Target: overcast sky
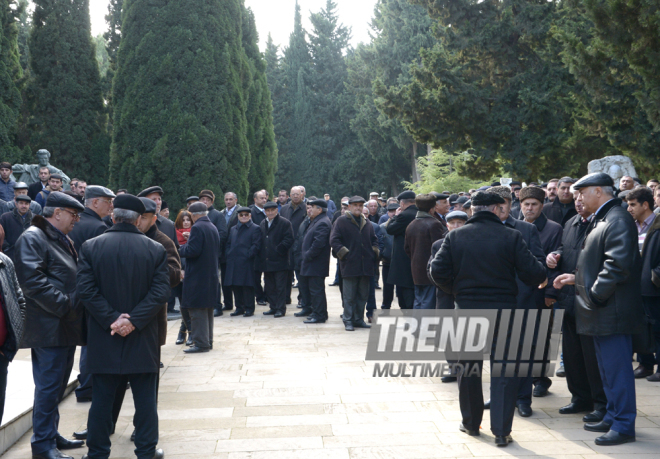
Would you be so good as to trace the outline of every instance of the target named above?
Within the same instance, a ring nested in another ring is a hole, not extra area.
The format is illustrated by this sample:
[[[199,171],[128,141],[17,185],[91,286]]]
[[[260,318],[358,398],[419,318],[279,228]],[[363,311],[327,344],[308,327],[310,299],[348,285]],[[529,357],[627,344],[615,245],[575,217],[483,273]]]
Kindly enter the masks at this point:
[[[293,29],[293,25],[295,6],[295,0],[245,0],[246,6],[251,7],[255,15],[260,39],[260,45],[263,51],[268,34],[272,35],[274,42],[282,46],[288,43],[289,36]],[[378,0],[334,0],[337,5],[337,9],[341,22],[352,29],[352,42],[354,46],[360,42],[365,42],[369,41],[368,30],[368,24],[372,17],[374,6]],[[108,0],[90,0],[90,12],[92,27],[92,34],[95,36],[106,31],[105,17]],[[303,19],[303,25],[307,30],[311,29],[308,19],[310,11],[317,12],[326,5],[326,0],[299,0]]]

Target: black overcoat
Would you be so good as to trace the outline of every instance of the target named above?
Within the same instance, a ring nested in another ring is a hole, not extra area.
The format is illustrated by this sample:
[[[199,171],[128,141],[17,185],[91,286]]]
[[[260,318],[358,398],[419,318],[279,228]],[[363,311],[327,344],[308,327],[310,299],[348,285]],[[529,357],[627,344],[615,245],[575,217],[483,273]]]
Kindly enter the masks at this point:
[[[226,262],[225,252],[226,244],[228,236],[228,230],[227,223],[223,214],[212,206],[208,210],[208,214],[207,216],[211,223],[216,227],[218,234],[220,242],[220,248],[219,263],[223,263]]]
[[[82,244],[77,277],[77,289],[80,299],[87,311],[87,366],[89,374],[129,374],[158,372],[160,359],[158,328],[158,315],[169,298],[170,291],[166,250],[162,245],[148,238],[133,225],[119,222],[102,235]],[[111,326],[122,313],[128,313],[135,330],[124,338],[118,334],[111,335]]]
[[[648,229],[642,250],[642,254],[641,295],[648,296],[656,297],[660,296],[660,230],[660,219],[656,216],[655,220]]]
[[[351,213],[347,212],[335,222],[331,232],[330,241],[332,252],[339,261],[342,278],[365,276],[370,277],[375,275],[375,264],[379,255],[378,242],[371,222],[362,215],[356,220]]]
[[[77,251],[79,251],[82,244],[88,240],[103,234],[108,228],[108,227],[97,213],[90,208],[86,207],[83,212],[80,213],[80,221],[76,223],[73,229],[69,234],[69,236],[72,240]]]
[[[259,257],[258,270],[262,272],[271,272],[291,270],[290,259],[290,251],[294,242],[293,230],[290,221],[277,214],[269,228],[267,219],[261,222],[260,227],[262,238],[262,243]]]
[[[509,215],[508,219],[505,221],[505,225],[518,231],[522,234],[523,239],[534,256],[545,266],[545,253],[542,246],[538,229],[534,224],[526,222],[522,220],[518,220]],[[527,285],[521,279],[517,278],[518,291],[517,298],[517,309],[541,309],[545,307],[545,296],[544,289],[539,289],[537,285]]]
[[[586,234],[586,230],[589,222],[583,223],[581,215],[576,215],[565,224],[562,236],[562,245],[553,252],[561,255],[558,265],[553,271],[556,271],[557,275],[566,273],[573,274],[577,266],[577,262],[579,257]],[[573,317],[575,313],[575,285],[565,285],[558,293],[557,301],[554,306],[563,309]]]
[[[31,211],[27,212],[24,218],[19,215],[17,210],[14,208],[13,210],[4,214],[0,218],[0,224],[4,230],[5,236],[2,246],[2,251],[14,262],[14,251],[15,245],[18,239],[23,233],[30,226],[33,215]]]
[[[539,233],[539,236],[544,255],[546,255],[556,250],[560,247],[563,233],[563,227],[557,223],[550,220],[542,213],[533,223],[537,228]],[[545,297],[557,299],[558,297],[558,291],[552,286],[557,273],[553,271],[554,272],[549,272],[548,284],[544,290]]]
[[[260,210],[256,206],[252,206],[251,209],[251,218],[254,223],[258,226],[262,221],[266,219],[266,216],[264,211]]]
[[[408,226],[416,217],[418,210],[416,206],[411,205],[399,214],[391,218],[387,227],[387,233],[393,236],[392,257],[387,282],[402,287],[414,288],[414,282],[412,274],[411,261],[405,250],[405,233]]]
[[[206,216],[198,219],[191,228],[188,241],[179,250],[181,257],[186,259],[185,270],[185,280],[183,287],[182,308],[192,309],[214,308],[218,300],[218,271],[220,247],[220,239],[216,228]]]
[[[331,247],[330,246],[330,236],[332,225],[326,213],[323,212],[310,222],[303,239],[301,248],[302,256],[301,268],[300,272],[302,276],[313,277],[327,277],[329,274],[329,267]]]
[[[311,221],[307,216],[301,224],[295,237],[294,244],[292,250],[292,256],[291,254],[293,269],[296,271],[300,271],[302,264],[302,244],[306,233]]]
[[[543,213],[548,219],[557,223],[564,227],[566,223],[576,215],[577,215],[577,210],[575,209],[575,205],[574,201],[571,201],[570,205],[565,215],[563,215],[562,211],[562,207],[561,203],[558,198],[555,198],[554,201],[544,204],[542,211]]]
[[[254,270],[255,260],[258,255],[261,248],[262,238],[260,227],[250,220],[245,224],[238,224],[231,228],[227,246],[227,269],[225,273],[225,286],[236,286],[255,287],[255,281]]]

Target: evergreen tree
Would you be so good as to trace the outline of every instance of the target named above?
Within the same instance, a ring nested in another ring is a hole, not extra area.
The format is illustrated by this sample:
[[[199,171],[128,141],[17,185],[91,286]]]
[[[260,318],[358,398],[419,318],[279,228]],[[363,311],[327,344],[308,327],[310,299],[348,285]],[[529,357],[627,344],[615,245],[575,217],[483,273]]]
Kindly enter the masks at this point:
[[[114,118],[110,186],[128,188],[132,193],[155,184],[163,187],[166,199],[175,209],[184,203],[191,190],[210,189],[218,196],[233,190],[243,203],[247,195],[250,158],[247,136],[245,96],[242,91],[243,53],[241,45],[242,10],[240,0],[124,0],[121,37],[113,86]]]
[[[103,93],[108,114],[108,132],[112,133],[112,125],[114,113],[113,110],[114,106],[112,98],[112,84],[117,68],[117,55],[121,39],[121,28],[123,0],[110,0],[108,6],[108,13],[105,18],[108,29],[103,35],[105,49],[108,59],[108,68],[106,74],[102,76]]]
[[[105,115],[95,49],[90,33],[89,0],[36,0],[30,39],[30,66],[34,76],[30,83],[33,100],[29,123],[32,129],[30,144],[33,149],[46,148],[53,154],[53,162],[70,175],[82,177],[90,182],[105,183],[108,158],[108,152],[102,150],[107,144],[105,138]]]
[[[16,84],[22,77],[22,71],[19,59],[17,21],[21,11],[16,9],[16,3],[12,0],[0,0],[0,150],[4,161],[14,162],[21,159],[21,151],[16,146],[16,139],[17,125],[22,101],[20,92]]]
[[[242,37],[250,78],[245,78],[249,83],[246,93],[247,109],[246,113],[247,121],[247,136],[251,157],[248,179],[250,188],[250,194],[263,189],[272,191],[274,186],[274,176],[277,165],[277,150],[273,125],[271,96],[267,81],[266,70],[266,62],[258,47],[258,35],[254,15],[251,9],[243,8],[243,32]]]

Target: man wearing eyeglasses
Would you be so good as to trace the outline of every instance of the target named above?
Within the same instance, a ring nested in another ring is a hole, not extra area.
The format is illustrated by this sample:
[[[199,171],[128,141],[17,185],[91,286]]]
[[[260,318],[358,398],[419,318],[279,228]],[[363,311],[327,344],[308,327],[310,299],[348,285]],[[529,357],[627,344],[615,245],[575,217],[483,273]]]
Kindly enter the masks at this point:
[[[50,192],[43,208],[43,216],[35,215],[30,226],[17,241],[15,248],[16,259],[15,266],[18,280],[26,300],[25,331],[20,348],[31,348],[31,359],[35,389],[33,416],[33,434],[31,439],[32,459],[72,458],[59,450],[81,447],[84,442],[65,439],[58,431],[59,419],[58,404],[62,400],[73,365],[76,346],[83,344],[82,326],[83,316],[83,306],[77,299],[76,288],[77,254],[68,235],[79,220],[79,214],[85,207],[75,199],[61,192]]]

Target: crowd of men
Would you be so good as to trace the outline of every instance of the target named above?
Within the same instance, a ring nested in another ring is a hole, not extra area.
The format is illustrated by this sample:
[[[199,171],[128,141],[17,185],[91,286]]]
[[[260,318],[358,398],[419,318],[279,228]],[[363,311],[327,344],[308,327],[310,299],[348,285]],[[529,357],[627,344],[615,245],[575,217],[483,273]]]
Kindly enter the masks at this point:
[[[649,318],[660,320],[660,219],[655,219],[660,200],[656,179],[643,186],[630,177],[621,178],[618,190],[608,174],[590,174],[579,180],[566,177],[543,184],[500,183],[461,193],[404,191],[394,199],[379,195],[342,197],[338,208],[329,195],[307,197],[303,185],[280,191],[272,201],[267,190],[255,192],[250,206],[240,206],[236,193],[226,192],[222,211],[215,208],[216,195],[209,189],[189,198],[172,223],[161,186],[151,186],[134,195],[72,179],[70,191],[62,191],[62,178],[44,169],[36,186],[10,182],[11,164],[0,163],[2,250],[0,257],[0,354],[1,415],[4,404],[7,366],[19,348],[31,348],[35,392],[32,445],[33,459],[71,458],[61,451],[88,445],[87,458],[107,458],[126,388],[130,383],[135,405],[133,441],[138,458],[164,458],[158,446],[157,402],[160,347],[165,344],[168,314],[181,313],[181,325],[176,345],[186,344],[187,355],[212,351],[214,318],[229,312],[230,317],[253,317],[256,305],[269,306],[262,314],[282,319],[297,287],[296,314],[306,324],[322,324],[329,320],[325,288],[332,254],[338,261],[333,283],[340,288],[343,310],[341,317],[346,331],[370,328],[376,303],[375,289],[383,289],[381,309],[391,309],[396,294],[400,309],[520,309],[532,312],[547,308],[564,309],[562,366],[557,374],[565,377],[573,399],[559,413],[584,413],[584,429],[603,433],[595,443],[611,446],[635,440],[636,407],[634,377],[660,382],[660,369],[655,373],[660,330]],[[458,381],[463,433],[478,435],[484,409],[490,409],[491,427],[499,447],[510,443],[514,414],[532,416],[532,398],[548,395],[552,380],[527,374],[491,378],[491,399],[483,402],[481,376],[459,374],[442,377],[443,382]],[[87,428],[68,440],[58,432],[58,406],[70,377],[76,346],[82,346],[77,401],[91,401]],[[636,352],[640,363],[634,371],[630,362]]]

